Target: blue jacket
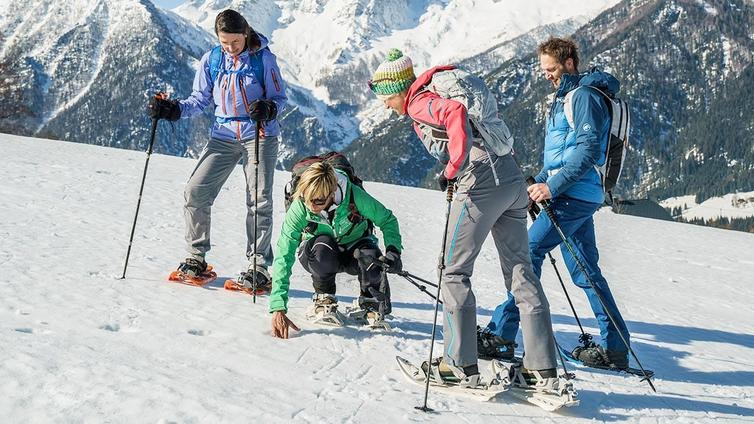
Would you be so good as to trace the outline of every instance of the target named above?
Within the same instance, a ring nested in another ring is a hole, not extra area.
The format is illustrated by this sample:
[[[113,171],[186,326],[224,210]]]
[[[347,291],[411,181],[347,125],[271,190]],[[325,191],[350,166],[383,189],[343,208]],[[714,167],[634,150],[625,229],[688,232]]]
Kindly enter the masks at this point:
[[[213,103],[216,120],[210,130],[210,137],[225,141],[234,141],[251,139],[255,137],[256,124],[248,119],[246,104],[261,98],[269,99],[277,103],[278,115],[283,111],[287,102],[285,91],[286,86],[280,74],[275,55],[267,47],[269,43],[267,38],[258,33],[262,46],[253,54],[261,54],[264,67],[264,85],[266,97],[263,93],[263,88],[252,74],[239,77],[239,73],[220,72],[212,85],[209,67],[210,50],[201,59],[193,83],[193,93],[186,99],[180,101],[181,118],[188,118],[201,113],[209,105]],[[249,67],[250,52],[246,50],[238,56],[223,55],[224,62],[222,65],[224,70],[233,71],[241,70],[245,67]],[[276,119],[263,124],[265,137],[279,136],[280,126]],[[240,118],[243,120],[236,120],[232,118]]]
[[[596,69],[584,74],[563,74],[547,119],[544,152],[543,170],[534,178],[538,182],[547,184],[553,197],[565,196],[592,203],[602,203],[604,199],[604,191],[600,177],[595,167],[605,164],[605,154],[609,137],[611,119],[608,107],[602,95],[594,89],[583,88],[572,94],[573,120],[574,124],[573,129],[568,123],[564,110],[564,100],[566,95],[580,86],[589,86],[598,88],[610,96],[618,92],[620,85],[619,81],[609,74]]]

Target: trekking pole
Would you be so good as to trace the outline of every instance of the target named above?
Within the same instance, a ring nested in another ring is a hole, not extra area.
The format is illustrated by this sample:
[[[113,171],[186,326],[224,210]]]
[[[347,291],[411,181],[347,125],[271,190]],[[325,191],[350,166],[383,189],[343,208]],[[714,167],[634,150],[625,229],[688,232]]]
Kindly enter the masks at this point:
[[[413,278],[412,274],[408,273],[397,273],[406,279],[410,283],[426,294],[434,300],[435,300],[441,304],[443,304],[443,302],[435,297],[433,294],[428,291],[425,285],[418,284]],[[437,287],[438,286],[432,283],[428,283],[433,287]]]
[[[153,146],[156,136],[156,130],[158,122],[158,118],[153,118],[152,122],[150,140],[147,151],[146,150],[147,155],[144,169],[140,188],[137,203],[136,210],[131,231],[122,277],[119,279],[125,279],[128,264],[133,241],[141,201],[150,157],[152,152]]]
[[[401,271],[396,274],[406,279],[410,283],[426,294],[434,300],[437,300],[441,305],[443,302],[437,299],[433,294],[428,291],[426,286],[418,283],[413,279],[416,279],[424,283],[433,287],[437,287],[438,285],[430,282],[414,275],[406,271]],[[357,249],[354,252],[354,256],[357,260],[363,258],[373,264],[380,267],[385,271],[390,265],[384,261],[384,257],[376,258],[370,255],[366,255]]]
[[[563,376],[566,380],[570,380],[575,378],[575,374],[572,373],[568,371],[563,353],[562,352],[561,348],[554,335],[553,334],[553,338],[555,345],[556,349],[558,353],[559,359],[561,363],[561,365],[564,371],[564,375]]]
[[[447,243],[447,236],[451,209],[454,191],[454,183],[449,183],[447,187],[446,197],[447,203],[446,219],[444,229],[441,253],[438,265],[439,275],[435,300],[434,317],[433,321],[428,364],[423,406],[414,408],[426,412],[432,412],[434,409],[427,407],[428,394],[430,382],[430,375],[434,343],[436,334],[437,318],[439,309],[441,285],[443,274],[445,267],[445,255]]]
[[[437,287],[437,284],[435,284],[415,275],[410,273],[406,271],[402,271],[397,274],[403,277],[408,279],[409,278],[416,280],[433,287]]]
[[[591,347],[593,344],[592,339],[592,335],[585,332],[568,292],[565,286],[555,260],[550,251],[547,254],[553,267],[573,314],[576,321],[580,329],[581,334],[579,337],[579,342],[585,347]],[[533,221],[536,220],[541,210],[537,204],[533,203],[529,209],[529,213]]]
[[[257,281],[257,253],[258,243],[257,239],[258,223],[258,190],[259,158],[259,147],[261,126],[261,122],[257,120],[256,125],[254,160],[254,174],[255,172],[254,181],[254,229],[253,233],[254,241],[253,263],[254,267],[252,273],[252,291],[253,303],[256,303]]]
[[[610,321],[616,329],[619,336],[637,363],[644,376],[644,381],[645,379],[656,394],[656,389],[651,380],[649,375],[643,367],[639,359],[631,347],[623,334],[619,329],[616,321],[607,307],[602,295],[597,289],[595,284],[588,273],[586,268],[573,247],[566,237],[558,223],[557,218],[551,208],[549,202],[545,201],[540,202],[542,207],[545,211],[566,247],[574,259],[579,269],[585,276],[589,284],[594,291],[597,297]],[[527,182],[534,180],[530,176]]]

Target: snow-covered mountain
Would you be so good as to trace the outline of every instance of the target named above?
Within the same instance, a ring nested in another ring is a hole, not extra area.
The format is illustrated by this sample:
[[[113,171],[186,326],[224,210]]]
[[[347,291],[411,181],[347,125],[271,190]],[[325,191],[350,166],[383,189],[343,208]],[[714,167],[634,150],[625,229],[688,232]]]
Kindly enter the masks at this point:
[[[493,46],[521,35],[539,26],[560,22],[576,17],[583,23],[614,4],[618,0],[576,1],[511,0],[503,2],[496,0],[477,0],[473,2],[454,0],[334,0],[325,1],[302,0],[263,1],[253,0],[193,0],[180,6],[173,11],[213,33],[214,17],[223,8],[235,8],[247,17],[251,25],[264,33],[272,35],[272,47],[278,56],[286,76],[291,82],[313,91],[314,95],[330,104],[348,103],[357,104],[370,100],[364,82],[390,47],[404,48],[419,69],[425,68],[435,63],[455,62],[477,55]]]
[[[0,414],[5,422],[347,422],[352,423],[563,422],[749,422],[754,416],[754,322],[750,306],[754,300],[753,266],[754,235],[614,214],[604,209],[595,215],[602,267],[633,336],[632,345],[646,367],[656,370],[656,394],[636,378],[573,367],[581,406],[553,415],[504,394],[488,403],[429,392],[429,405],[438,412],[430,416],[413,408],[423,400],[423,388],[406,383],[394,364],[396,354],[421,362],[428,353],[434,303],[400,277],[391,277],[395,330],[390,333],[316,327],[302,319],[311,297],[310,278],[298,264],[294,266],[289,316],[303,329],[287,341],[270,337],[266,298],[259,297],[256,306],[247,295],[222,290],[222,280],[235,274],[244,263],[244,179],[240,168],[235,170],[213,209],[213,247],[209,257],[222,278],[204,290],[165,282],[166,275],[183,257],[182,188],[196,161],[157,154],[151,158],[127,279],[120,278],[145,158],[144,153],[0,134],[4,163],[0,170],[0,261],[4,272],[0,276]],[[393,210],[400,223],[406,248],[403,256],[405,269],[433,281],[444,219],[444,195],[434,191],[366,182],[366,189]],[[482,325],[505,293],[495,248],[489,239],[483,246],[473,280]],[[542,280],[550,301],[557,338],[564,346],[575,346],[579,332],[551,265],[544,266]],[[565,281],[587,331],[597,332],[585,295]],[[350,302],[358,291],[354,277],[338,276],[339,301]],[[288,172],[277,172],[274,191],[281,200]],[[276,240],[283,214],[283,201],[275,203]],[[562,272],[560,252],[554,252]]]
[[[366,82],[391,47],[399,47],[411,56],[418,70],[438,63],[457,62],[488,50],[541,26],[561,24],[562,33],[569,33],[619,0],[571,1],[517,0],[513,1],[479,0],[472,2],[457,0],[334,0],[327,1],[302,0],[261,1],[255,0],[193,0],[178,7],[173,11],[213,33],[214,17],[223,8],[234,8],[244,14],[255,29],[271,36],[271,47],[278,57],[284,75],[294,86],[293,90],[308,101],[299,105],[305,115],[314,116],[328,132],[329,148],[346,146],[361,132],[368,130],[388,116],[366,87]],[[289,123],[286,138],[296,137],[291,131],[297,131]],[[508,57],[498,59],[508,59],[516,52],[510,51]]]
[[[754,190],[754,112],[754,97],[748,95],[754,88],[754,2],[741,0],[674,1],[656,0],[623,0],[578,29],[572,36],[580,47],[581,71],[597,66],[615,75],[621,82],[620,96],[629,103],[632,111],[630,149],[616,193],[625,198],[667,198],[682,195],[695,195],[703,199],[737,191],[746,192]],[[545,100],[552,92],[551,84],[542,77],[538,58],[532,49],[505,62],[495,69],[477,68],[498,96],[499,109],[512,131],[519,163],[526,173],[536,174],[541,168],[546,109]],[[367,178],[385,182],[419,185],[433,175],[428,154],[412,154],[423,159],[417,166],[407,167],[402,161],[405,149],[420,149],[406,121],[384,123],[365,133],[347,148]],[[381,157],[379,162],[370,161],[370,157]],[[466,61],[474,64],[478,61],[473,58]],[[491,62],[483,57],[482,64]]]
[[[216,42],[212,26],[217,12],[230,6],[242,12],[257,30],[269,36],[289,84],[290,107],[282,116],[284,127],[280,161],[285,166],[296,157],[328,149],[340,149],[388,116],[366,89],[364,84],[389,47],[401,47],[413,56],[418,66],[466,58],[542,25],[554,24],[569,32],[618,0],[566,2],[541,0],[504,2],[485,0],[473,2],[438,0],[403,1],[334,0],[330,1],[193,0],[180,6],[174,12],[162,10],[147,0],[110,0],[58,2],[6,0],[0,6],[0,93],[5,101],[0,104],[0,127],[1,131],[130,148],[141,148],[147,143],[149,123],[142,110],[149,94],[162,89],[179,98],[189,95],[197,58]],[[160,129],[156,151],[178,155],[195,155],[205,143],[209,116],[177,122],[173,127]]]
[[[35,0],[29,1],[9,0],[0,11],[0,75],[4,82],[0,90],[4,99],[0,108],[0,128],[21,133],[42,134],[54,138],[132,149],[144,144],[149,130],[149,121],[144,112],[148,95],[158,89],[174,93],[185,93],[190,90],[196,61],[212,44],[212,38],[198,27],[173,13],[159,10],[148,0],[49,1]],[[167,129],[160,131],[158,151],[180,155],[192,152],[199,139],[203,139],[208,121],[200,119],[177,124],[175,134],[169,137]]]

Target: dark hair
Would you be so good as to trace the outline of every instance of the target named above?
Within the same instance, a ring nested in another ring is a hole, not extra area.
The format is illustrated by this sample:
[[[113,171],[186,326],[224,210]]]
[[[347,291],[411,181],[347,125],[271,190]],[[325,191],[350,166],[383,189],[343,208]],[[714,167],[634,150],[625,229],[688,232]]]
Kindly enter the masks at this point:
[[[539,45],[537,49],[538,54],[541,55],[545,54],[557,59],[560,64],[564,65],[566,60],[570,58],[573,62],[574,67],[578,73],[579,60],[578,55],[578,50],[576,45],[573,41],[566,39],[552,37]]]
[[[248,23],[246,19],[237,11],[231,9],[227,9],[220,12],[216,17],[214,27],[216,35],[217,35],[221,32],[237,34],[244,34],[246,37],[246,49],[253,49],[261,47],[261,42],[258,35]]]

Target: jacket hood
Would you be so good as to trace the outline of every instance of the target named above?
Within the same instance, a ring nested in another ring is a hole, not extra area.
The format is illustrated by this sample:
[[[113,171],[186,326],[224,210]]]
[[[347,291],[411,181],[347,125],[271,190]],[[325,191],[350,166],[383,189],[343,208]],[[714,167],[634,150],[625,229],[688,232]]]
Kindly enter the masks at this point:
[[[257,50],[261,50],[269,46],[269,41],[267,37],[258,32],[256,32],[257,35],[260,41],[260,48]]]
[[[565,74],[561,76],[561,82],[556,97],[561,97],[579,86],[589,86],[597,88],[612,97],[616,95],[620,88],[620,82],[614,76],[595,67],[586,73],[578,74]]]

